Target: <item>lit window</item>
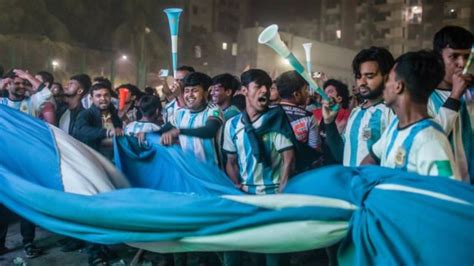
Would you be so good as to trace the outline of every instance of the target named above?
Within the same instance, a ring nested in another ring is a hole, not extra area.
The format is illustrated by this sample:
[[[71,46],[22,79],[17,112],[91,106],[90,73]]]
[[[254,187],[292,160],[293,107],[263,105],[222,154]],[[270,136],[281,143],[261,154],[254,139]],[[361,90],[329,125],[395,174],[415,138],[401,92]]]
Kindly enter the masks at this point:
[[[223,50],[227,50],[227,43],[225,42],[222,43],[222,48]]]
[[[233,43],[232,46],[232,56],[237,56],[238,52],[237,48],[238,49],[237,43]]]
[[[342,35],[342,34],[341,30],[338,30],[337,29],[336,34],[337,39],[341,39]]]
[[[202,57],[201,48],[201,47],[197,45],[197,46],[194,47],[195,56],[196,58],[200,58]]]

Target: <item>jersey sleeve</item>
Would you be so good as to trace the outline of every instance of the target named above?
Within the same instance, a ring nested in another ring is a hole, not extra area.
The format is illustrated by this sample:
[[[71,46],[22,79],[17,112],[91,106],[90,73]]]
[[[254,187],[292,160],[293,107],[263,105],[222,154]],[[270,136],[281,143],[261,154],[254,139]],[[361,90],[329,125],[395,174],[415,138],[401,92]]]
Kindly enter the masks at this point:
[[[31,96],[32,106],[37,114],[41,113],[42,110],[45,104],[49,102],[49,103],[53,103],[53,105],[55,105],[53,96],[51,92],[48,88],[44,88]]]
[[[387,148],[387,141],[389,138],[389,128],[385,128],[385,129],[381,136],[372,146],[369,151],[369,153],[377,158],[373,158],[379,161],[382,159],[383,153]]]
[[[433,176],[445,176],[457,180],[461,180],[460,173],[454,161],[454,156],[450,145],[447,139],[443,134],[440,133],[417,141],[420,146],[416,148],[416,161],[417,171],[419,174]]]
[[[273,138],[273,144],[275,148],[278,152],[282,152],[291,148],[293,148],[293,143],[287,138],[283,135],[279,133],[275,133],[274,137]]]
[[[208,119],[216,119],[222,122],[224,121],[224,115],[222,111],[219,106],[215,105],[211,105],[209,106]]]
[[[231,121],[233,120],[228,120],[230,121],[227,121],[224,128],[223,139],[223,144],[222,148],[225,152],[230,153],[236,153],[237,151],[236,146],[233,140],[232,131],[232,125]]]
[[[429,101],[428,108],[428,112],[431,117],[433,117],[436,122],[443,128],[444,132],[448,135],[452,132],[456,120],[460,113],[452,109],[442,106],[439,109],[437,113],[434,106],[435,105],[431,102],[433,101]]]

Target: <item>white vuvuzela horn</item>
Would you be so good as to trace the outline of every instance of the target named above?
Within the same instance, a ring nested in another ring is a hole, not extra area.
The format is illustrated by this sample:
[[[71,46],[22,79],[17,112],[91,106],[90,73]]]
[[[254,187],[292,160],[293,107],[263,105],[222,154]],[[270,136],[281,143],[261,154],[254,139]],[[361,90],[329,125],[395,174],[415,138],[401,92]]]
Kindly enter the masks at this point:
[[[307,81],[312,89],[322,97],[326,101],[330,102],[331,100],[324,92],[315,82],[311,77],[308,71],[304,67],[291,52],[281,39],[278,30],[278,25],[274,24],[264,29],[259,36],[258,41],[260,44],[264,44],[272,48],[278,54],[285,59],[287,59],[290,64],[294,69],[298,73]]]

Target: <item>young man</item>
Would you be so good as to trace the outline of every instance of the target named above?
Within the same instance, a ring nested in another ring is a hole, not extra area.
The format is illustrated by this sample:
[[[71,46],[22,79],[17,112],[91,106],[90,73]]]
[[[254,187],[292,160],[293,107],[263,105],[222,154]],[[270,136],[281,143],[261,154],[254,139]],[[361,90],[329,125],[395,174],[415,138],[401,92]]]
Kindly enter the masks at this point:
[[[139,88],[132,84],[124,84],[120,85],[117,91],[120,95],[120,90],[126,89],[129,92],[125,100],[125,105],[123,110],[118,109],[118,115],[119,117],[125,125],[138,120],[141,118],[138,108],[136,104],[140,99],[143,93],[139,89]]]
[[[165,107],[163,110],[163,117],[165,123],[169,122],[174,121],[174,116],[176,111],[180,108],[185,106],[185,102],[183,96],[183,88],[184,90],[183,82],[184,78],[190,73],[194,73],[195,71],[193,67],[189,66],[181,66],[177,68],[174,81],[171,87],[169,88],[175,98],[172,101],[165,105]]]
[[[363,162],[369,162],[371,158],[380,161],[381,166],[392,168],[398,168],[409,172],[413,172],[423,175],[448,177],[454,179],[460,180],[459,171],[454,162],[454,158],[451,147],[445,134],[441,127],[429,117],[427,106],[430,95],[442,79],[444,74],[444,67],[438,56],[434,52],[420,51],[406,53],[398,58],[390,73],[388,81],[385,86],[384,95],[385,104],[394,110],[397,116],[379,140],[372,146],[371,153]]]
[[[319,137],[318,126],[312,114],[304,109],[308,96],[308,83],[295,71],[286,71],[277,78],[275,83],[281,99],[279,104],[285,112],[287,117],[291,124],[294,133],[297,140],[302,143],[307,145],[313,149],[320,152],[321,146],[321,141]]]
[[[208,92],[211,82],[211,78],[204,73],[194,72],[187,75],[183,81],[184,89],[183,96],[186,106],[177,110],[174,117],[174,121],[172,122],[173,128],[160,136],[163,145],[172,145],[179,137],[179,142],[182,149],[193,153],[199,160],[219,165],[218,141],[217,140],[218,133],[223,123],[223,116],[220,108],[216,105],[207,103]]]
[[[13,71],[9,71],[2,79],[8,92],[7,97],[0,98],[0,104],[6,105],[32,116],[38,117],[41,113],[41,109],[44,102],[49,100],[51,97],[43,97],[46,95],[41,93],[34,94],[30,97],[26,97],[26,91],[25,84],[26,80],[20,77]],[[20,222],[21,226],[21,230],[20,231],[23,238],[23,244],[26,257],[33,258],[42,254],[42,250],[34,245],[35,231],[36,226],[32,223],[22,217]],[[8,221],[4,215],[0,220],[0,255],[9,252],[5,245],[8,228]],[[2,205],[0,205],[0,212],[8,213],[8,210]]]
[[[293,171],[293,167],[295,156],[292,141],[277,131],[272,130],[267,132],[263,131],[265,127],[270,128],[267,119],[270,101],[270,89],[272,82],[268,74],[262,70],[256,69],[252,69],[245,72],[241,75],[242,89],[242,93],[246,98],[246,111],[232,118],[225,124],[223,149],[227,157],[226,171],[230,178],[244,191],[250,194],[274,194],[282,191]],[[284,112],[280,114],[284,117]]]
[[[142,116],[140,120],[129,123],[126,127],[124,131],[125,135],[134,136],[141,132],[145,133],[148,132],[158,131],[162,128],[159,123],[162,109],[160,98],[156,96],[152,95],[146,95],[141,98],[138,108]]]
[[[7,79],[10,85],[13,78],[20,79],[24,82],[22,88],[18,88],[14,94],[20,93],[22,95],[13,95],[11,96],[7,94],[4,99],[11,99],[13,102],[7,100],[6,104],[38,118],[48,123],[55,125],[56,123],[55,107],[52,94],[45,84],[40,81],[27,72],[19,69],[16,69],[6,74],[11,77]],[[31,87],[26,85],[31,84]],[[24,90],[24,93],[20,92]]]
[[[239,89],[240,83],[237,78],[230,74],[227,73],[215,76],[212,80],[210,94],[212,102],[220,107],[224,114],[224,120],[226,121],[232,117],[240,113],[240,111],[234,104],[233,106],[231,102],[235,92]]]
[[[235,116],[226,122],[224,132],[223,152],[227,157],[226,170],[227,174],[240,189],[250,194],[273,194],[282,192],[294,170],[295,156],[294,145],[288,136],[294,136],[285,114],[280,107],[269,108],[270,100],[270,88],[272,84],[271,78],[265,71],[258,69],[251,69],[241,74],[242,92],[246,100],[246,107],[245,112]],[[280,265],[287,258],[278,254],[269,254],[264,257],[268,265]],[[232,252],[224,253],[224,265],[237,265],[240,256]],[[287,125],[287,130],[283,129],[282,125]],[[280,132],[285,132],[286,136]]]
[[[384,85],[394,61],[393,57],[389,51],[383,48],[375,47],[360,51],[353,60],[353,69],[360,94],[364,101],[360,106],[352,110],[342,139],[334,122],[337,116],[338,112],[330,109],[327,103],[323,105],[323,119],[325,124],[327,144],[336,160],[342,160],[344,166],[358,166],[361,162],[369,153],[370,148],[380,137],[390,122],[392,115],[392,111],[384,105],[382,96]]]
[[[64,89],[64,94],[65,100],[67,104],[64,108],[58,108],[57,112],[57,116],[59,119],[59,123],[58,127],[67,133],[73,135],[79,113],[85,108],[82,105],[81,99],[86,95],[87,95],[91,86],[91,81],[89,76],[85,74],[79,74],[71,77],[68,82],[66,87]]]
[[[454,154],[456,162],[460,168],[461,174],[465,182],[474,181],[474,141],[472,138],[472,129],[470,123],[470,115],[463,96],[467,88],[473,81],[472,74],[462,75],[462,71],[466,64],[474,39],[472,33],[460,27],[454,26],[446,26],[436,33],[434,37],[433,44],[434,51],[436,52],[443,58],[445,73],[444,77],[435,91],[431,95],[428,106],[429,113],[443,128],[454,150]]]
[[[335,122],[339,133],[343,133],[347,124],[350,114],[351,110],[349,108],[349,103],[350,99],[347,85],[338,80],[332,79],[328,79],[323,85],[324,90],[327,95],[334,100],[334,102],[340,106],[337,115]],[[316,109],[313,113],[315,117],[318,124],[324,126],[324,123],[321,124],[322,120],[322,109]]]
[[[111,91],[106,84],[96,83],[91,87],[90,96],[91,94],[92,105],[89,109],[83,110],[78,116],[74,136],[78,139],[101,153],[109,159],[113,158],[112,145],[111,138],[114,136],[119,136],[123,135],[122,122],[119,118],[116,110],[111,103]]]

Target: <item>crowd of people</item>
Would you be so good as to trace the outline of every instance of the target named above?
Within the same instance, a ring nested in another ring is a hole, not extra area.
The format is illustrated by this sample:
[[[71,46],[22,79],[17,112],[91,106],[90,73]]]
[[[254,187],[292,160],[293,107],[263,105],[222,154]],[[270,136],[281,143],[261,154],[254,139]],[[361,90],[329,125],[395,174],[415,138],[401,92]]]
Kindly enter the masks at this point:
[[[434,35],[433,49],[407,52],[395,59],[387,49],[375,46],[360,50],[353,60],[352,66],[356,85],[349,91],[348,85],[331,77],[329,72],[317,81],[332,101],[323,101],[296,71],[286,71],[273,80],[264,69],[250,69],[242,73],[239,77],[226,73],[211,77],[188,66],[181,66],[176,71],[173,83],[163,89],[169,93],[160,97],[154,89],[147,88],[144,92],[132,84],[124,84],[114,88],[109,80],[103,77],[91,78],[84,73],[71,76],[63,88],[49,72],[41,71],[34,75],[24,70],[14,69],[4,74],[0,84],[0,102],[58,127],[68,134],[113,160],[113,138],[125,135],[135,137],[143,143],[148,133],[161,133],[160,144],[167,146],[178,145],[201,161],[219,166],[238,188],[249,194],[273,194],[283,192],[288,180],[296,174],[327,165],[340,164],[353,167],[370,164],[411,172],[426,176],[440,176],[469,183],[474,179],[474,143],[469,105],[464,96],[473,79],[471,73],[463,74],[474,40],[473,34],[465,29],[457,26],[445,26]],[[33,244],[35,225],[22,218],[21,229],[26,257],[37,257],[42,251]],[[92,245],[91,264],[106,263],[108,257],[103,255],[106,247],[70,239],[63,250],[68,251]],[[226,252],[220,255],[223,265],[239,265],[240,253]],[[4,242],[9,224],[3,220],[0,226],[0,254],[8,252]],[[278,254],[268,255],[264,256],[268,265],[284,265],[285,256]],[[174,254],[174,265],[186,264],[186,254]]]

